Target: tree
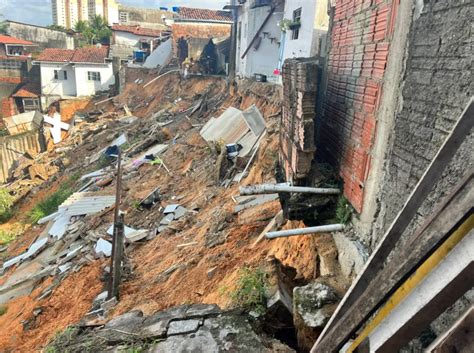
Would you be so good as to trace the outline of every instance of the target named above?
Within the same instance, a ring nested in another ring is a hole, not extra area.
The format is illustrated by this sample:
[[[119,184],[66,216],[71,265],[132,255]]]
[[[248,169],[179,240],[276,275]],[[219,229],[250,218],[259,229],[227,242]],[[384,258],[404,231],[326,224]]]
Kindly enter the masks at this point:
[[[76,23],[74,27],[74,31],[80,33],[84,33],[89,27],[89,25],[87,21],[81,20],[77,22]]]
[[[63,32],[67,32],[67,29],[65,27],[58,25],[55,24],[47,26],[47,28],[54,30],[60,31]]]
[[[107,21],[101,16],[99,15],[95,15],[91,20],[89,24],[89,26],[92,31],[94,35],[94,40],[99,42],[104,41],[108,41],[112,35],[112,32],[108,25]]]
[[[7,34],[8,25],[6,21],[0,21],[0,33],[3,34]]]
[[[109,41],[110,36],[112,35],[112,32],[108,26],[107,21],[103,20],[105,19],[99,15],[95,15],[89,22],[85,21],[79,21],[75,24],[74,29],[87,43],[87,44],[92,45],[104,41]]]
[[[0,14],[0,33],[3,34],[7,34],[8,27],[8,23],[2,18],[4,18],[3,14]]]

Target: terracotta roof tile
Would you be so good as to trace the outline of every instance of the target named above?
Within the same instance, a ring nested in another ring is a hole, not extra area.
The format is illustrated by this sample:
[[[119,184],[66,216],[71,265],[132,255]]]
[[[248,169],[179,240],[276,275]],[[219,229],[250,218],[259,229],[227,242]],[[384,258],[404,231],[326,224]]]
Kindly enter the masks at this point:
[[[82,48],[76,49],[73,57],[71,61],[78,63],[104,63],[106,58],[108,57],[108,52],[109,48],[104,46],[100,47],[94,47]]]
[[[194,8],[180,7],[179,12],[179,18],[186,20],[211,21],[228,22],[232,22],[232,14],[228,11],[215,10]]]
[[[97,47],[80,48],[73,50],[69,49],[65,49],[47,48],[38,56],[37,61],[48,62],[64,62],[87,63],[104,63],[105,59],[108,55],[108,47],[103,46],[99,48]]]
[[[138,26],[117,25],[113,25],[112,28],[113,31],[119,31],[132,33],[139,36],[159,37],[160,36],[162,31],[160,30],[155,29],[145,28]]]
[[[40,85],[36,83],[27,83],[18,90],[11,96],[13,97],[26,98],[35,98],[40,96],[41,92]]]
[[[5,35],[0,35],[0,43],[5,44],[9,44],[28,45],[35,45],[35,44],[29,41],[24,40],[9,36]]]

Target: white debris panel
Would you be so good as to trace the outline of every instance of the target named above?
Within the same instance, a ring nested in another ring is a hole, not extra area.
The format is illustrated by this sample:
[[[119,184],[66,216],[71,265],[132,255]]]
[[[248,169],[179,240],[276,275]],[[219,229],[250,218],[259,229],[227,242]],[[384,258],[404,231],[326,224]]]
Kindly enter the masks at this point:
[[[230,106],[218,119],[212,118],[201,128],[200,135],[207,141],[224,141],[226,145],[236,143],[242,145],[243,149],[239,152],[239,156],[243,157],[249,153],[259,137],[266,128],[264,118],[256,106],[254,105],[243,111]]]
[[[58,207],[58,211],[39,220],[38,223],[41,224],[50,221],[55,221],[49,231],[49,235],[60,239],[66,232],[71,219],[70,217],[93,214],[112,206],[115,202],[115,196],[99,196],[86,192],[77,192],[72,195]]]

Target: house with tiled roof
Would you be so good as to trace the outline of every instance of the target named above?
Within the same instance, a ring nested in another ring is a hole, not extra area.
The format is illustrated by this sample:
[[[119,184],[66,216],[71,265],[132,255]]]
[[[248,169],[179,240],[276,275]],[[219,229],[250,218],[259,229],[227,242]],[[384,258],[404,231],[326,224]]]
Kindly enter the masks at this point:
[[[40,65],[41,83],[41,93],[42,97],[48,97],[48,103],[55,99],[68,97],[89,96],[96,94],[97,92],[109,90],[111,85],[115,84],[115,79],[112,66],[112,62],[109,58],[109,48],[105,46],[99,47],[90,47],[74,49],[63,49],[47,48],[37,57],[34,63]]]
[[[202,9],[185,7],[179,7],[177,16],[172,26],[172,34],[174,54],[178,57],[180,65],[187,58],[194,61],[199,61],[206,51],[215,52],[211,47],[215,44],[211,42],[216,41],[222,42],[230,37],[233,20],[231,12],[219,10]],[[215,61],[222,61],[217,57],[210,59],[213,67]],[[221,66],[226,63],[222,63],[218,66]]]
[[[31,65],[31,51],[35,49],[36,45],[32,42],[7,35],[0,35],[0,97],[1,103],[0,118],[7,117],[18,113],[14,100],[10,95],[18,89],[18,87],[28,82]]]
[[[178,10],[178,18],[174,20],[179,22],[187,21],[194,22],[217,23],[233,23],[231,12],[227,11],[196,8],[180,7]]]

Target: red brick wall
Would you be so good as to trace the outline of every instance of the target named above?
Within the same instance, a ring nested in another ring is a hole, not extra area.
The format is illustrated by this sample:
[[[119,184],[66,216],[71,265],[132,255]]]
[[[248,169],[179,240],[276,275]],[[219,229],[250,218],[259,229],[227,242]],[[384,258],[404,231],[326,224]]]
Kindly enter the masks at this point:
[[[377,111],[383,88],[382,84],[386,66],[393,25],[399,0],[337,0],[332,21],[326,96],[320,134],[322,152],[339,167],[340,174],[344,181],[344,194],[358,212],[362,211],[364,189],[371,163],[371,154],[377,121]]]
[[[283,66],[283,102],[280,132],[280,162],[285,172],[286,181],[293,181],[297,186],[309,173],[316,148],[314,135],[315,105],[317,92],[318,78],[315,74],[318,70],[318,62],[305,59],[287,59]]]
[[[18,84],[22,82],[22,78],[20,77],[4,77],[0,76],[0,83],[7,83]]]
[[[17,110],[16,112],[16,107],[15,102],[13,98],[4,98],[1,103],[1,111],[2,117],[9,117],[18,114]]]
[[[179,38],[183,37],[186,38],[214,38],[225,37],[230,36],[231,32],[231,24],[209,23],[182,22],[172,24],[172,29],[173,47],[176,54],[176,44]]]

